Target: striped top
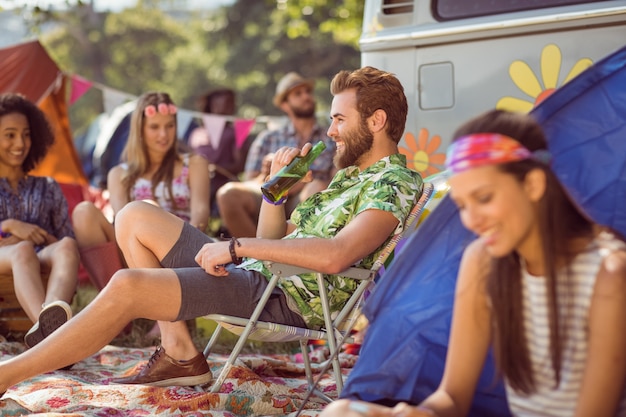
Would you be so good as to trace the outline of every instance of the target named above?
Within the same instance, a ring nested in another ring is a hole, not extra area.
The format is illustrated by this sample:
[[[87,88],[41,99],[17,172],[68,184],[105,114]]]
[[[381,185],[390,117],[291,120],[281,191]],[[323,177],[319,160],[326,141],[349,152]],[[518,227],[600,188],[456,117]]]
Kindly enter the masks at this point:
[[[548,298],[545,280],[540,277],[532,276],[522,267],[523,303],[526,334],[529,345],[530,358],[537,388],[536,392],[528,396],[515,392],[507,383],[506,388],[509,405],[514,416],[556,416],[571,417],[575,411],[583,377],[588,346],[588,322],[590,306],[597,274],[605,257],[613,251],[626,248],[623,242],[617,239],[611,233],[601,232],[589,245],[584,252],[577,256],[571,266],[569,275],[563,271],[558,278],[558,295],[560,303],[560,324],[566,334],[561,369],[561,382],[559,387],[555,390],[555,378],[550,357],[549,344]],[[626,416],[626,391],[624,391],[619,409],[618,416]]]

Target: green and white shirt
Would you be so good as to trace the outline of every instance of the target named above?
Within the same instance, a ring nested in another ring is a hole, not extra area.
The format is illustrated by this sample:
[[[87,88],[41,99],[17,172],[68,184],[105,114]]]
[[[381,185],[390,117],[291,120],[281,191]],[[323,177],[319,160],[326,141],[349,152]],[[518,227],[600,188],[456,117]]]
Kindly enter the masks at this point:
[[[363,211],[374,209],[391,212],[399,221],[397,228],[376,251],[360,261],[356,266],[367,268],[371,268],[379,253],[391,238],[402,231],[405,219],[422,191],[423,183],[421,176],[416,172],[406,167],[406,158],[400,154],[395,154],[380,160],[361,172],[358,167],[352,166],[337,172],[327,189],[313,195],[298,205],[291,215],[291,220],[297,228],[283,239],[318,237],[318,238],[330,238],[334,236],[354,218]],[[314,274],[304,274],[282,278],[278,285],[294,303],[309,328],[318,329],[324,325],[323,315],[317,282]],[[337,313],[354,291],[358,283],[351,279],[347,279],[334,275],[325,275],[331,311]],[[257,271],[270,278],[272,274],[264,266],[263,262],[248,258],[240,267],[249,270]]]

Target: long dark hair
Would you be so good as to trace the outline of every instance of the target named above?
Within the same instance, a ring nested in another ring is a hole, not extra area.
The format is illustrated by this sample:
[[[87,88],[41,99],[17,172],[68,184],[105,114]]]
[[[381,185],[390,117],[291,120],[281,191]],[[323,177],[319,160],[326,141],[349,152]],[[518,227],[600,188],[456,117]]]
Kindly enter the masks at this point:
[[[545,266],[550,334],[550,354],[557,385],[560,381],[563,329],[559,316],[560,303],[567,302],[557,298],[557,269],[566,265],[575,256],[571,244],[573,238],[590,238],[593,234],[593,223],[575,204],[547,163],[536,158],[498,165],[500,170],[513,176],[522,183],[530,171],[538,169],[545,173],[546,181],[545,193],[538,203],[538,218],[542,250],[545,261]],[[535,381],[532,371],[524,325],[520,259],[516,252],[506,256],[492,259],[491,267],[487,274],[487,292],[491,303],[494,352],[498,368],[513,389],[527,394],[535,391]],[[539,150],[547,150],[547,142],[541,126],[529,115],[492,110],[465,123],[454,133],[454,140],[471,133],[498,133],[514,138],[532,152]]]
[[[22,169],[24,173],[28,173],[35,167],[37,163],[43,159],[54,142],[55,138],[51,127],[44,113],[33,103],[20,94],[10,93],[0,94],[0,117],[13,113],[18,113],[24,115],[28,121],[30,131],[31,145],[30,151],[22,164]]]

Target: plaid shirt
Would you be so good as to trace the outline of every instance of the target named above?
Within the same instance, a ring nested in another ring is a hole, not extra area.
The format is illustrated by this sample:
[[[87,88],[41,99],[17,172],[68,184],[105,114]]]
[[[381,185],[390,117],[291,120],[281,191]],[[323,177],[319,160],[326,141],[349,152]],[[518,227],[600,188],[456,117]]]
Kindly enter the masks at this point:
[[[262,168],[262,160],[268,154],[273,153],[282,147],[286,146],[299,148],[301,146],[292,123],[288,123],[287,125],[277,130],[261,132],[254,141],[249,150],[245,167],[245,172],[260,172]],[[333,160],[336,148],[335,142],[326,135],[327,128],[315,124],[311,137],[306,141],[313,144],[319,141],[324,141],[326,145],[326,149],[312,164],[311,168],[314,178],[320,180],[325,181],[330,180],[330,174],[334,167]]]

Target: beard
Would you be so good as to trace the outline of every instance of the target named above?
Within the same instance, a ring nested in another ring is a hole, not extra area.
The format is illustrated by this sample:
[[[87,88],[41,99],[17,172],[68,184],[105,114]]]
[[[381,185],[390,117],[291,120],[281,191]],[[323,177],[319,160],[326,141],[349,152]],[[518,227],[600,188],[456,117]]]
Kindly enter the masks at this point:
[[[364,156],[372,147],[374,139],[365,122],[361,122],[359,127],[345,133],[340,137],[338,139],[342,140],[344,145],[342,152],[338,152],[335,154],[334,161],[336,167],[340,169],[346,168],[352,166],[358,165],[360,161]]]
[[[306,119],[313,118],[315,115],[316,105],[314,101],[313,103],[307,106],[302,106],[298,107],[290,105],[291,112],[295,118]]]

